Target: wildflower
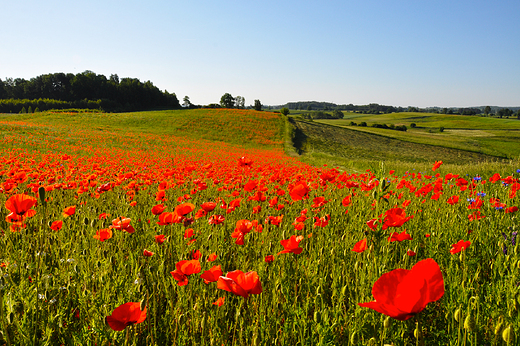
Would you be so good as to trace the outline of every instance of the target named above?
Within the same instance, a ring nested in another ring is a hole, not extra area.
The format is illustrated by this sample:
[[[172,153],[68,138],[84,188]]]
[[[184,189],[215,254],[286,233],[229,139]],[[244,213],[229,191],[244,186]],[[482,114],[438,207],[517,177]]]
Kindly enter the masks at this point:
[[[65,208],[63,212],[63,216],[66,217],[74,215],[76,211],[76,206],[74,205],[75,206],[70,206]]]
[[[372,290],[374,301],[365,303],[358,303],[359,307],[367,307],[398,320],[407,320],[420,312],[426,307],[428,303],[439,300],[444,294],[444,283],[442,273],[437,263],[432,259],[425,259],[414,265],[411,270],[401,269],[396,269],[382,275],[374,284]]]
[[[217,282],[219,278],[223,274],[220,265],[217,265],[208,270],[203,272],[200,276],[204,281],[207,285],[211,282]]]
[[[250,294],[258,294],[262,293],[262,287],[257,273],[253,271],[245,273],[239,270],[232,271],[226,274],[228,275],[219,277],[217,283],[217,288],[222,289],[235,294],[243,297],[248,298]]]
[[[303,248],[300,248],[299,245],[300,241],[303,240],[303,236],[296,236],[292,235],[289,239],[279,241],[284,248],[285,249],[278,253],[278,255],[282,254],[283,253],[289,253],[300,254],[303,250]]]
[[[358,252],[356,253],[361,253],[365,251],[367,248],[367,240],[366,238],[356,243],[351,251]]]
[[[126,303],[120,306],[113,311],[111,315],[106,317],[106,321],[112,330],[119,331],[124,330],[127,326],[143,322],[146,318],[146,307],[141,311],[141,304],[138,302],[135,303],[131,302],[130,303]]]
[[[51,226],[49,227],[53,230],[57,231],[61,229],[63,224],[64,223],[60,220],[52,222]]]
[[[156,235],[155,238],[156,243],[161,244],[166,240],[166,239],[165,235]]]
[[[455,244],[453,244],[450,250],[450,253],[453,254],[459,253],[460,251],[464,250],[469,247],[471,243],[470,241],[465,241],[461,240]]]
[[[177,282],[177,286],[183,286],[188,284],[188,276],[194,274],[201,272],[201,266],[199,260],[184,260],[176,263],[176,270],[171,272],[170,272],[173,277]]]

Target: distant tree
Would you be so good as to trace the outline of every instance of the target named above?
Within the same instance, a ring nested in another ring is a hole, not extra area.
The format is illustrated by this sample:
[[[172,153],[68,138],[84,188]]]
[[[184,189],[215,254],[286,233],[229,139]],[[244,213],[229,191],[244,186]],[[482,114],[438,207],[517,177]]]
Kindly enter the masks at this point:
[[[183,106],[187,108],[189,108],[191,106],[191,102],[190,101],[189,96],[185,96],[183,99]]]
[[[280,112],[281,114],[287,116],[290,112],[288,108],[285,107],[281,109]]]
[[[497,114],[500,118],[504,117],[508,117],[512,115],[513,113],[513,111],[511,109],[507,108],[502,108],[498,110]]]
[[[443,108],[442,110],[442,114],[448,114],[448,108]]]
[[[255,100],[254,103],[254,109],[257,111],[261,111],[262,109],[262,105],[260,100]]]
[[[484,109],[484,113],[487,117],[489,115],[491,111],[491,107],[490,106],[486,106]]]
[[[344,118],[344,116],[343,112],[337,109],[336,109],[332,112],[332,116],[333,118],[342,119]]]
[[[221,97],[220,104],[222,107],[223,108],[233,108],[235,104],[235,99],[231,94],[227,93],[226,93]]]
[[[364,127],[368,126],[367,125],[367,123],[363,121],[363,122],[360,123],[359,126]]]
[[[311,111],[312,109],[311,105],[308,105],[307,107],[307,111]]]
[[[439,132],[444,132],[444,129],[446,129],[442,126],[439,127]]]
[[[518,119],[520,120],[520,109],[515,113],[517,118]]]
[[[243,109],[245,108],[245,98],[241,96],[236,96],[235,100],[236,104],[236,108]]]
[[[412,128],[416,128],[416,123],[411,123],[410,126]]]

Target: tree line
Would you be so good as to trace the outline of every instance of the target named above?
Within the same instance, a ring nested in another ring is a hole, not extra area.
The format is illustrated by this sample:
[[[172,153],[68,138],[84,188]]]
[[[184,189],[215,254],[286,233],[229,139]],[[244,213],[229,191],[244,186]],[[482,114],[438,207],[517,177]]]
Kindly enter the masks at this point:
[[[45,74],[27,80],[22,78],[12,78],[0,79],[0,112],[19,112],[23,106],[26,110],[30,105],[33,110],[37,107],[41,110],[56,108],[97,108],[106,111],[124,111],[143,110],[159,108],[181,108],[175,93],[163,92],[149,81],[143,82],[136,78],[119,78],[117,74],[113,74],[108,77],[88,70],[78,74],[62,73]]]

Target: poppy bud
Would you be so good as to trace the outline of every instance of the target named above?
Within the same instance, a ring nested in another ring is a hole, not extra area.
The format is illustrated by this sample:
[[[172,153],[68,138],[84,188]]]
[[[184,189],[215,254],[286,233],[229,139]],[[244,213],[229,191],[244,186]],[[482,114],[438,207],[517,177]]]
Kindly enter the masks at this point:
[[[146,298],[144,298],[140,303],[140,310],[143,311],[144,311],[144,310],[146,307]]]
[[[419,327],[416,323],[416,329],[414,331],[414,335],[418,340],[422,339],[422,331],[421,331],[417,328]]]
[[[385,329],[388,329],[389,328],[391,324],[391,320],[390,316],[387,316],[384,321],[383,325]]]
[[[38,193],[40,200],[42,204],[45,204],[45,188],[43,187],[39,187],[38,189]]]
[[[501,330],[503,325],[503,321],[501,316],[500,315],[499,320],[496,326],[495,327],[494,334],[497,335],[498,335],[498,334]]]
[[[505,342],[509,345],[513,339],[514,338],[514,334],[510,324],[502,333],[502,337]]]
[[[356,340],[357,332],[354,331],[351,336],[350,338],[351,344],[356,344]]]
[[[314,313],[314,320],[318,325],[321,321],[321,314],[317,309]]]
[[[464,328],[469,331],[471,332],[475,331],[476,327],[476,324],[475,319],[472,313],[470,313],[465,319],[464,324]]]
[[[461,321],[460,320],[461,312],[460,308],[456,310],[454,314],[454,317],[457,322]]]
[[[347,285],[343,286],[343,287],[341,291],[341,296],[342,296],[344,297],[346,293]]]

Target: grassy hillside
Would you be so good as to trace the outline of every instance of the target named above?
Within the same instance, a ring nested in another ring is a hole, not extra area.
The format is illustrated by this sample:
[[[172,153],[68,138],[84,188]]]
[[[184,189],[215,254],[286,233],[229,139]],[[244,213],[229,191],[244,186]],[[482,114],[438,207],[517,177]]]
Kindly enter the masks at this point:
[[[224,109],[196,109],[194,110],[181,110],[123,113],[51,113],[47,112],[15,115],[0,115],[0,135],[7,136],[14,131],[14,127],[19,129],[28,136],[36,135],[42,131],[52,131],[56,137],[65,138],[70,143],[89,146],[86,138],[91,136],[90,132],[94,132],[98,136],[103,137],[106,145],[110,147],[110,142],[117,146],[122,145],[117,137],[152,136],[158,139],[175,139],[180,143],[184,143],[187,139],[200,141],[221,142],[246,148],[280,149],[283,141],[283,122],[278,114],[267,112],[259,112],[248,110]],[[134,140],[130,139],[123,145],[130,145]]]
[[[405,171],[413,167],[420,170],[425,169],[433,162],[441,160],[446,164],[451,165],[451,170],[477,171],[487,167],[493,170],[500,170],[503,163],[508,166],[515,161],[475,152],[440,146],[412,142],[368,132],[360,131],[349,128],[333,126],[316,121],[312,122],[289,118],[289,122],[292,127],[292,134],[294,150],[304,162],[318,166],[325,164],[332,166],[338,166],[346,170],[361,171],[368,168],[375,169],[383,163],[396,169]],[[387,132],[403,134],[402,132],[391,130],[386,130]]]
[[[414,143],[426,144],[475,152],[498,157],[517,159],[520,155],[520,120],[514,119],[502,119],[486,117],[454,115],[419,113],[397,113],[372,115],[352,113],[345,113],[345,118],[336,120],[315,120],[320,123],[348,128],[353,130],[366,132]],[[373,123],[391,125],[406,125],[409,129],[405,132],[375,128],[371,127]],[[349,126],[351,122],[357,123],[366,122],[369,127]],[[416,124],[415,128],[410,127],[412,123]],[[443,132],[438,131],[442,127],[444,128]]]

